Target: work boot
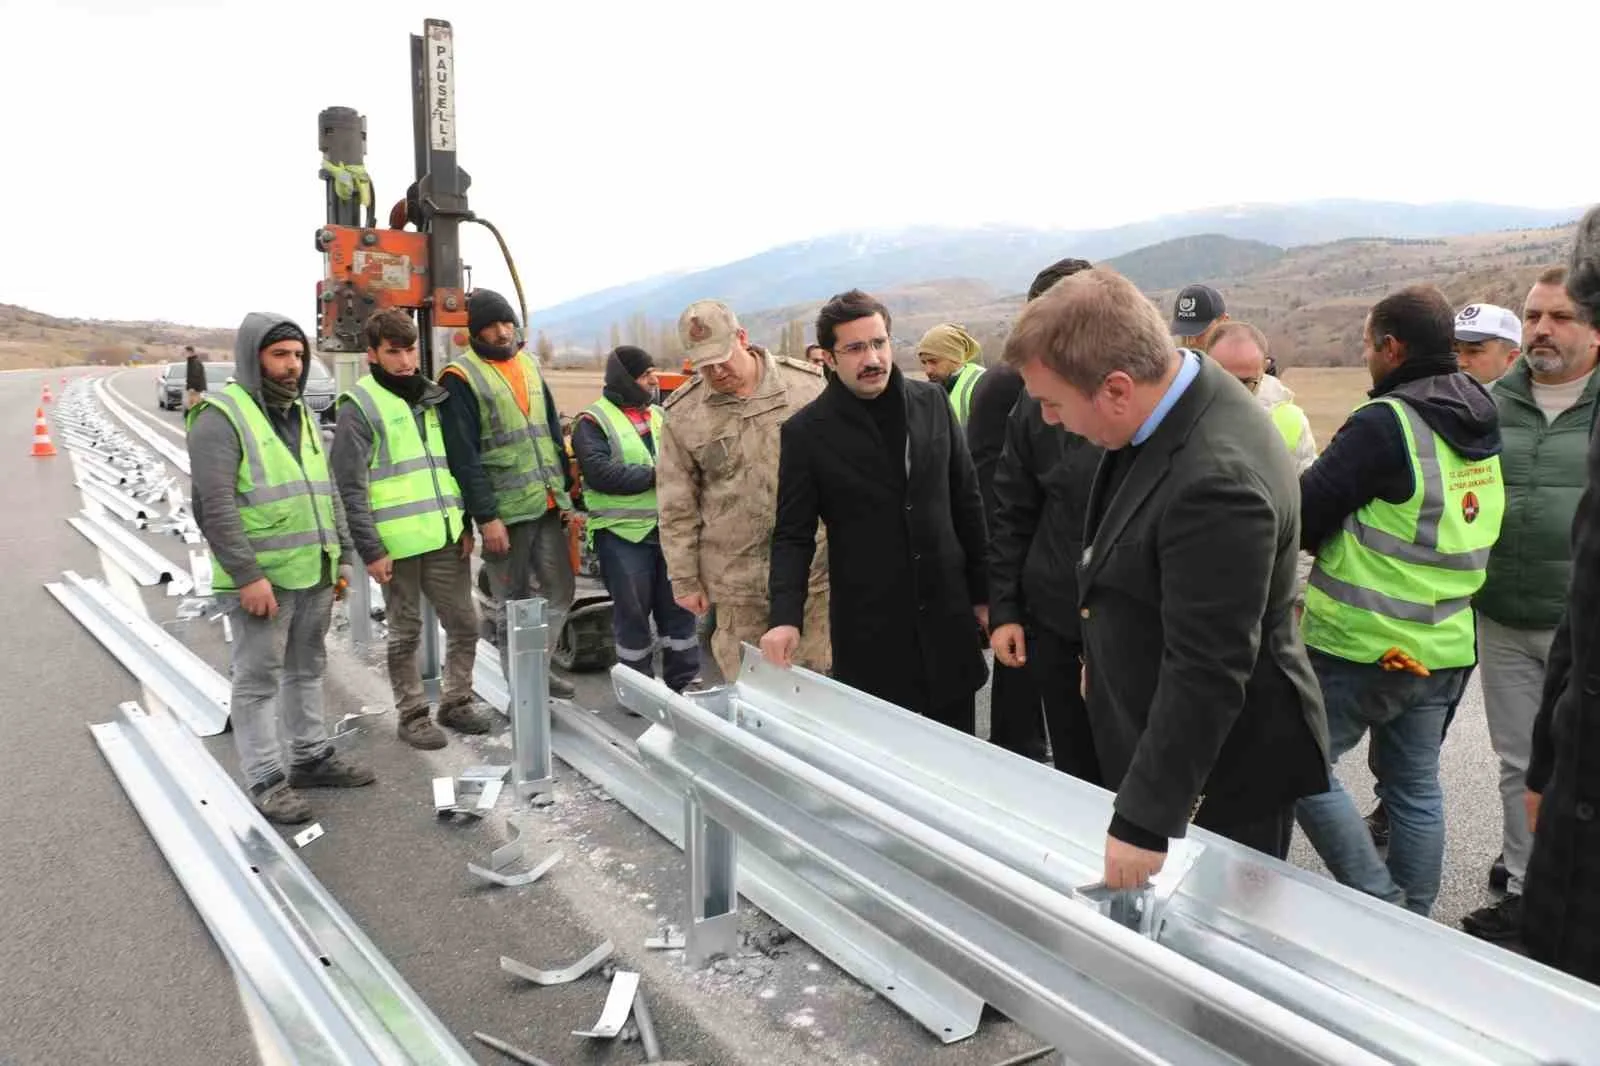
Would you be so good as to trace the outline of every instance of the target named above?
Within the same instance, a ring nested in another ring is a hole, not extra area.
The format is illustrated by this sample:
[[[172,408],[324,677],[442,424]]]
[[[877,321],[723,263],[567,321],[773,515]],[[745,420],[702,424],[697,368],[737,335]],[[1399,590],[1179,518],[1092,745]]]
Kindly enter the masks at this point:
[[[1471,935],[1487,941],[1501,943],[1518,939],[1521,934],[1523,908],[1521,895],[1508,895],[1500,901],[1472,912],[1461,919],[1462,928]]]
[[[292,765],[289,776],[289,784],[296,788],[347,788],[367,785],[376,780],[375,773],[369,768],[353,760],[340,756],[330,746],[323,755],[309,762]]]
[[[268,782],[250,786],[249,792],[252,802],[264,817],[277,824],[290,825],[302,824],[312,819],[312,811],[305,799],[296,792],[282,775],[277,775]]]
[[[447,744],[447,737],[429,718],[427,708],[423,707],[418,711],[410,713],[399,721],[397,728],[397,735],[400,740],[413,747],[424,750],[435,750],[444,748]]]
[[[560,677],[551,670],[548,675],[550,696],[554,698],[569,699],[575,696],[575,686],[569,681]]]
[[[447,706],[441,706],[437,713],[438,723],[460,733],[477,735],[488,733],[491,728],[491,721],[485,713],[474,706],[470,700]]]
[[[1387,847],[1390,839],[1390,822],[1388,812],[1381,801],[1367,816],[1365,820],[1375,846],[1379,848]]]
[[[1489,874],[1490,887],[1496,891],[1503,892],[1507,890],[1509,882],[1509,873],[1503,853],[1493,861]]]

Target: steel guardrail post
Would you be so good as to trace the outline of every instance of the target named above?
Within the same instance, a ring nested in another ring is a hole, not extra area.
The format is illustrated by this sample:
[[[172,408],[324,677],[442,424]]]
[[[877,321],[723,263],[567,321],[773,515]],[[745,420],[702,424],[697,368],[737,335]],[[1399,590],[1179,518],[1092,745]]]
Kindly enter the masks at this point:
[[[510,709],[513,738],[513,784],[519,798],[527,799],[537,794],[552,792],[553,782],[548,664],[549,628],[546,618],[546,601],[540,597],[506,602]]]

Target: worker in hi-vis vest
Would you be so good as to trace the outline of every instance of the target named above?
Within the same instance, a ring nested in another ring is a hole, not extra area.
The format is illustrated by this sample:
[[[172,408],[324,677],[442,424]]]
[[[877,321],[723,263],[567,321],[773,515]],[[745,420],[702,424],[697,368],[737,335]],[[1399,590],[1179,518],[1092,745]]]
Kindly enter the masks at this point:
[[[1496,405],[1482,386],[1460,370],[1452,350],[1454,309],[1433,286],[1414,286],[1389,295],[1374,306],[1364,328],[1364,355],[1375,386],[1302,477],[1302,546],[1317,555],[1305,599],[1302,634],[1323,692],[1329,731],[1329,754],[1335,763],[1370,729],[1375,747],[1378,788],[1390,821],[1388,854],[1380,859],[1367,826],[1336,776],[1331,791],[1298,800],[1297,820],[1332,872],[1343,883],[1427,916],[1440,889],[1445,831],[1438,758],[1446,718],[1477,658],[1473,598],[1485,581],[1490,550],[1498,539],[1505,507]]]
[[[473,673],[478,635],[471,586],[470,559],[473,547],[458,486],[450,471],[438,411],[451,400],[447,392],[420,372],[417,328],[407,312],[394,307],[376,312],[366,324],[368,373],[340,397],[331,454],[333,474],[345,508],[354,545],[370,576],[383,587],[387,630],[387,667],[397,714],[397,736],[420,750],[444,748],[448,739],[432,720],[417,655],[422,633],[422,598],[428,598],[446,634],[437,723],[464,734],[488,733],[490,720],[473,702]]]
[[[656,490],[656,449],[663,418],[653,361],[648,353],[635,346],[619,346],[608,355],[602,396],[582,411],[573,422],[573,449],[580,471],[587,534],[611,600],[614,644],[618,661],[647,676],[655,676],[653,662],[659,636],[663,679],[669,688],[680,692],[699,680],[700,662],[695,616],[675,601],[659,536]]]
[[[483,564],[494,605],[493,629],[503,671],[509,675],[506,603],[533,597],[535,577],[545,605],[549,633],[547,663],[575,597],[576,585],[565,528],[573,513],[571,476],[562,444],[563,434],[555,401],[535,359],[524,349],[516,313],[500,293],[478,288],[468,297],[469,350],[443,369],[438,378],[452,399],[439,410],[450,464],[466,508],[480,535]],[[575,692],[572,683],[547,670],[551,697],[570,698]]]
[[[974,386],[986,370],[979,361],[981,346],[961,325],[941,324],[929,329],[920,340],[917,349],[917,357],[928,379],[943,386],[946,390],[958,424],[964,428],[969,417]]]
[[[212,589],[233,617],[230,715],[234,740],[250,799],[266,818],[285,825],[310,821],[313,811],[298,789],[364,786],[376,779],[371,769],[333,751],[324,720],[322,688],[335,583],[353,559],[343,511],[332,485],[321,434],[301,397],[311,358],[304,331],[283,315],[247,313],[236,334],[234,376],[223,388],[207,392],[186,414],[194,516],[210,550]]]

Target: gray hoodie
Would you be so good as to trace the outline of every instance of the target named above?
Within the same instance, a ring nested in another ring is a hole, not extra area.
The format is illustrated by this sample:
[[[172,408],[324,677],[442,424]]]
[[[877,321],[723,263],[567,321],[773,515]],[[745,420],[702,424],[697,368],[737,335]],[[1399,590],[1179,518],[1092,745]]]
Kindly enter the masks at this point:
[[[240,588],[264,576],[243,528],[235,493],[238,470],[243,457],[241,442],[229,418],[221,412],[209,406],[199,409],[186,436],[191,469],[191,501],[197,525],[218,562]],[[246,315],[236,334],[233,381],[245,388],[258,403],[291,453],[299,454],[301,400],[290,407],[287,418],[266,407],[261,400],[260,342],[270,329],[291,319],[274,313],[252,312]],[[353,562],[354,555],[342,503],[337,492],[332,494],[335,522],[344,562]],[[303,362],[300,386],[303,390],[310,367]],[[331,582],[333,574],[323,574],[324,583]],[[322,447],[320,435],[313,445]]]

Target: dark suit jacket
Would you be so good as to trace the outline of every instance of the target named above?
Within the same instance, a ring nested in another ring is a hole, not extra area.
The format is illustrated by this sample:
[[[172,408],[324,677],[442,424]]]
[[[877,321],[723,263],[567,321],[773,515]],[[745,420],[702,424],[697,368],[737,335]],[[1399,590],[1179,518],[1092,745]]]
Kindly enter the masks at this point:
[[[1540,709],[1536,719],[1526,786],[1543,797],[1524,886],[1523,941],[1533,958],[1581,978],[1600,983],[1600,437],[1591,430],[1587,486],[1578,506],[1572,530],[1572,566],[1566,611],[1551,645]]]
[[[910,468],[895,469],[880,430],[865,406],[834,377],[820,396],[793,415],[781,428],[778,497],[770,566],[770,625],[801,625],[817,521],[826,523],[830,574],[830,630],[834,679],[919,713],[971,696],[987,678],[973,606],[987,603],[984,517],[973,466],[944,390],[936,385],[902,378]]]
[[[1117,791],[1115,810],[1121,819],[1148,833],[1181,838],[1190,819],[1207,828],[1237,827],[1273,815],[1296,797],[1327,791],[1327,725],[1320,690],[1293,618],[1299,527],[1299,491],[1293,464],[1272,424],[1247,389],[1202,355],[1200,373],[1132,460],[1115,494],[1106,499],[1107,474],[1116,452],[1102,461],[1090,499],[1085,553],[1078,570],[1090,717],[1104,782]]]

